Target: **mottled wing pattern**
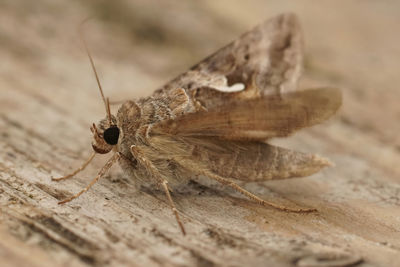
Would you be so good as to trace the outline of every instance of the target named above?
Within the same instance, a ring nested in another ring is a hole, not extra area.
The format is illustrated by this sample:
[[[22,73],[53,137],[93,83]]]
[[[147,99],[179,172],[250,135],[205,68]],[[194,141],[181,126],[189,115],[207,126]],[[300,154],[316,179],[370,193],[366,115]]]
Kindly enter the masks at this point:
[[[262,95],[292,91],[296,89],[302,66],[303,50],[301,29],[295,14],[282,14],[259,25],[193,67],[187,72],[182,74],[154,93],[157,95],[176,88],[184,88],[191,99],[193,106],[201,106],[206,109],[219,105],[225,100],[234,98],[239,99],[256,97]],[[241,92],[227,93],[222,92],[233,88],[245,88]]]
[[[321,123],[335,113],[340,106],[342,102],[341,94],[340,90],[332,88],[325,88],[323,89],[313,89],[288,93],[280,96],[276,95],[263,96],[251,99],[226,101],[222,104],[205,111],[187,114],[174,120],[169,120],[161,122],[153,127],[152,134],[167,134],[181,136],[215,137],[219,139],[249,141],[247,140],[262,141],[274,137],[284,137],[289,135],[302,128]]]
[[[283,14],[265,22],[218,51],[155,92],[154,97],[161,97],[178,88],[182,88],[187,96],[187,101],[179,116],[154,123],[149,133],[149,141],[159,154],[171,159],[183,168],[195,173],[213,173],[217,175],[246,181],[260,181],[305,176],[310,175],[329,165],[329,161],[319,157],[289,150],[263,143],[269,138],[287,136],[302,128],[320,123],[335,113],[342,103],[340,90],[330,88],[296,91],[298,79],[301,73],[303,52],[301,31],[296,16],[292,14]]]

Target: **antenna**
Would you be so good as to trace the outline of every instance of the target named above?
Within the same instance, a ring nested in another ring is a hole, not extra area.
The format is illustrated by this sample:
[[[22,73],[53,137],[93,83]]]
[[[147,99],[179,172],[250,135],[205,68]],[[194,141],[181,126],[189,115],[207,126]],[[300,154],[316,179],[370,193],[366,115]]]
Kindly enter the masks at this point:
[[[79,31],[81,40],[85,48],[87,54],[89,58],[92,69],[95,75],[96,80],[98,85],[101,96],[105,105],[105,110],[106,108],[107,115],[109,122],[110,126],[112,124],[110,108],[109,100],[105,98],[100,81],[96,70],[95,65],[89,50],[86,42],[83,35],[83,25],[91,18],[87,18],[80,24]]]
[[[111,116],[110,105],[109,99],[107,96],[106,101],[106,106],[107,114],[109,119],[110,127],[112,124]]]

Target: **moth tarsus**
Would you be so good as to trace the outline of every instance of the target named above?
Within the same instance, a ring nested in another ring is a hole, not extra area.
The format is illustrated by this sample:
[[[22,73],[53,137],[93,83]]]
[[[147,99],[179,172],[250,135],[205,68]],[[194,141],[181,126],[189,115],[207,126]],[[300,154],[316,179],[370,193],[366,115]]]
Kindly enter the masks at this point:
[[[76,194],[57,203],[60,204],[64,204],[71,201],[76,198],[78,197],[90,189],[100,178],[106,174],[106,173],[112,166],[120,157],[120,153],[118,152],[112,156],[102,168],[96,177],[82,190]]]
[[[83,165],[71,173],[62,177],[54,178],[52,176],[52,181],[60,181],[65,180],[71,178],[77,174],[78,173],[85,169],[94,158],[96,154],[96,152],[92,152],[90,156]]]
[[[83,38],[82,39],[106,109],[106,118],[91,127],[93,138],[92,145],[94,152],[84,164],[71,174],[54,180],[64,180],[78,173],[88,165],[96,153],[105,154],[114,151],[113,155],[88,186],[78,193],[60,203],[66,203],[78,197],[92,186],[118,161],[124,171],[140,182],[148,182],[155,181],[163,188],[182,233],[186,233],[170,193],[170,186],[185,181],[193,176],[204,175],[234,189],[255,202],[284,211],[293,212],[315,212],[315,209],[296,209],[278,205],[262,199],[236,184],[234,180],[262,182],[266,180],[308,176],[331,164],[329,161],[314,155],[302,153],[271,145],[265,142],[270,138],[288,136],[303,128],[318,124],[332,116],[340,106],[342,100],[340,90],[331,88],[296,91],[298,79],[302,68],[303,51],[301,30],[296,16],[292,14],[282,14],[259,25],[154,92],[152,96],[134,101],[130,100],[123,103],[115,116],[110,113],[110,101],[104,96],[92,57]]]

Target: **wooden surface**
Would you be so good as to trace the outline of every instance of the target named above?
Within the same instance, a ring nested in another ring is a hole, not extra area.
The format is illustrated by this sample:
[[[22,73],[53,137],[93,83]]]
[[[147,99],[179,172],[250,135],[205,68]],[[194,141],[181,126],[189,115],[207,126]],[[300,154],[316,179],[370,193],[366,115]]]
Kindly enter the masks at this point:
[[[400,52],[398,28],[400,24],[400,3],[396,1],[179,1],[25,1],[1,0],[0,5],[0,266],[310,266],[399,266],[400,252],[400,107]],[[100,157],[76,178],[59,183],[51,182],[51,176],[60,176],[79,166],[91,152],[89,125],[104,117],[103,107],[88,61],[77,36],[77,27],[85,17],[97,17],[85,26],[85,35],[96,61],[106,95],[115,100],[134,98],[151,94],[153,90],[252,26],[276,14],[289,11],[296,12],[302,24],[306,48],[305,71],[301,87],[328,85],[343,88],[344,106],[336,117],[320,126],[306,130],[289,139],[273,140],[277,144],[301,151],[317,153],[331,159],[337,165],[311,177],[246,185],[247,189],[270,201],[291,206],[316,207],[320,212],[313,214],[290,214],[259,206],[219,186],[192,182],[177,189],[173,195],[188,232],[188,236],[182,236],[162,192],[152,188],[136,189],[134,182],[117,168],[77,200],[62,206],[57,205],[57,201],[78,191],[98,172],[108,156]]]

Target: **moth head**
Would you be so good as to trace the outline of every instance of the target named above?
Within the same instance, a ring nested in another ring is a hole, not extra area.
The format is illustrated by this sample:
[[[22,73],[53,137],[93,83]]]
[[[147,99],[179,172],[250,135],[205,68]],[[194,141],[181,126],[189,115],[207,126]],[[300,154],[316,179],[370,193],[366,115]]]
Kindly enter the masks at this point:
[[[92,146],[95,152],[101,154],[105,154],[111,151],[114,146],[118,144],[119,137],[120,135],[120,131],[116,123],[115,117],[111,115],[111,120],[108,118],[101,120],[97,125],[93,124],[90,129],[91,129],[93,135]]]
[[[107,117],[99,122],[96,127],[94,123],[90,128],[93,134],[92,146],[95,152],[101,154],[105,154],[111,151],[118,143],[119,138],[120,134],[120,130],[117,125],[117,121],[115,116],[111,115],[109,99],[104,97],[104,95],[97,72],[92,58],[83,36],[81,36],[82,41],[90,61],[91,66],[94,73],[99,90],[101,96],[105,106]]]

